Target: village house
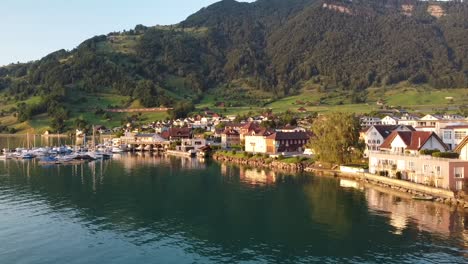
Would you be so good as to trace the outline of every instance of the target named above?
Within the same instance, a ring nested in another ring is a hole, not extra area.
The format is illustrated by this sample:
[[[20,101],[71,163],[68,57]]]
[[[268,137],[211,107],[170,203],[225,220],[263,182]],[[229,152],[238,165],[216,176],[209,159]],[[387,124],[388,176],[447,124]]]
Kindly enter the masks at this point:
[[[239,132],[231,128],[232,129],[227,129],[222,132],[221,135],[221,144],[222,148],[229,148],[233,146],[237,146],[241,144],[240,136]]]
[[[383,125],[397,125],[399,121],[399,118],[392,116],[384,116],[386,117],[382,118],[381,123]]]
[[[467,124],[451,125],[449,125],[443,128],[441,128],[441,133],[443,142],[447,145],[450,150],[452,150],[456,148],[465,138],[468,134],[468,122]]]
[[[196,152],[201,148],[206,146],[206,140],[202,138],[182,138],[181,141],[180,145],[176,146],[176,150],[179,151],[187,152],[192,150],[195,152]]]
[[[257,129],[257,131],[252,131],[244,136],[244,142],[245,150],[246,152],[257,153],[267,153],[267,142],[266,137],[274,133],[273,131],[264,128],[262,129]]]
[[[459,159],[455,159],[435,158],[431,156],[415,154],[396,153],[376,152],[369,153],[369,172],[375,174],[396,178],[430,186],[457,191],[463,190],[467,183],[467,177],[464,177],[468,171],[468,161]]]
[[[414,131],[414,128],[410,126],[396,125],[374,125],[364,130],[361,135],[361,139],[365,141],[366,147],[365,152],[366,156],[368,151],[375,151],[380,150],[380,147],[386,138],[394,131]]]
[[[361,127],[366,128],[364,127],[369,127],[375,125],[380,125],[382,124],[381,119],[377,117],[373,117],[363,116],[364,117],[360,117],[360,123]]]
[[[193,133],[191,128],[186,127],[180,128],[173,127],[168,130],[161,133],[161,137],[168,140],[172,142],[175,141],[179,141],[183,139],[189,139],[193,137]]]
[[[307,132],[274,132],[267,130],[257,133],[254,132],[250,135],[245,137],[245,151],[255,153],[281,154],[285,155],[302,153],[310,137]]]
[[[417,126],[417,121],[420,119],[416,116],[408,114],[404,114],[399,118],[398,123],[399,125],[403,125],[415,127]]]
[[[252,133],[256,133],[258,134],[263,131],[264,133],[264,129],[261,128],[260,125],[254,122],[249,122],[245,124],[239,129],[240,138],[241,142],[244,141],[246,136],[251,134]]]
[[[433,150],[437,149],[443,152],[447,150],[447,147],[442,141],[436,134],[432,132],[416,131],[393,131],[385,140],[380,147],[381,150],[389,151],[393,153],[401,153],[418,154],[422,150]]]

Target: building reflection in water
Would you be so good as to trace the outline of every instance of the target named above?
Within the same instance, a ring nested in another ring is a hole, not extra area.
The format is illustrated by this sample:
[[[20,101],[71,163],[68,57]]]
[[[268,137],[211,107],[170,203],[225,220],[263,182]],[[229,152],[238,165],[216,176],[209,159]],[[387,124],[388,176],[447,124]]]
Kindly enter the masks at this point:
[[[252,185],[267,185],[272,184],[277,182],[278,176],[276,172],[268,170],[260,169],[253,168],[241,167],[235,165],[222,163],[220,166],[221,175],[227,178],[239,177],[240,181]]]
[[[204,160],[194,158],[184,157],[178,157],[141,152],[134,153],[114,154],[113,160],[120,162],[123,166],[126,171],[130,171],[137,168],[141,166],[167,166],[184,170],[206,169],[206,164]]]
[[[391,225],[395,227],[395,234],[401,234],[406,227],[411,223],[416,224],[419,229],[424,231],[435,232],[445,235],[449,235],[455,231],[460,232],[464,230],[463,224],[465,217],[465,213],[452,210],[450,207],[432,202],[416,201],[411,199],[411,195],[403,196],[385,192],[372,188],[366,188],[365,193],[368,203],[369,208],[379,213],[385,213],[389,215]]]
[[[275,172],[261,169],[247,168],[241,168],[240,171],[240,177],[241,181],[251,184],[258,185],[267,185],[275,183],[277,177]]]

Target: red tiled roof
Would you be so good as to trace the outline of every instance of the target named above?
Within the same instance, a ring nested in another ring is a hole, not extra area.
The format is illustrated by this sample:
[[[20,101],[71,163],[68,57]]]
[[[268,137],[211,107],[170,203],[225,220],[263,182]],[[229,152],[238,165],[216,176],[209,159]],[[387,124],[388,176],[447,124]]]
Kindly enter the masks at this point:
[[[420,150],[423,145],[432,137],[439,141],[444,148],[447,149],[446,145],[442,141],[434,132],[416,131],[393,131],[384,141],[380,147],[382,149],[391,149],[391,144],[397,136],[401,138],[407,147],[405,148],[408,150]]]

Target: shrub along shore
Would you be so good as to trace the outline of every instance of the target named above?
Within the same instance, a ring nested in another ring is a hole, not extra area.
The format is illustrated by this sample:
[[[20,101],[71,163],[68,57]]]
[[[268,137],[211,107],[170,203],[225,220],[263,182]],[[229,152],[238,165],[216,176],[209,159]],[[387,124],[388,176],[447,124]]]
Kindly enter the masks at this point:
[[[218,151],[213,154],[213,159],[218,161],[225,162],[229,162],[242,165],[246,165],[255,167],[264,168],[278,169],[298,172],[302,172],[305,168],[314,163],[314,159],[303,157],[290,157],[286,158],[282,156],[275,157],[270,157],[266,154],[255,154],[243,152],[238,152],[234,150],[232,151]]]

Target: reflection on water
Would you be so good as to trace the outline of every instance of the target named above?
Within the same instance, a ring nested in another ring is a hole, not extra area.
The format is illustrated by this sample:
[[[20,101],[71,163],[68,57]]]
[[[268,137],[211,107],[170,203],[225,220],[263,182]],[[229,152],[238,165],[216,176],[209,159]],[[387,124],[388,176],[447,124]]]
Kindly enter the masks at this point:
[[[366,196],[368,201],[369,207],[377,212],[385,212],[389,214],[391,220],[391,224],[396,228],[397,232],[400,232],[407,227],[408,222],[412,221],[417,225],[419,229],[431,232],[435,232],[448,235],[454,227],[455,222],[453,218],[458,216],[458,212],[452,212],[449,207],[431,202],[414,201],[409,198],[403,200],[398,196],[386,193],[382,193],[374,189],[366,189]]]
[[[34,161],[0,161],[0,257],[4,263],[141,263],[157,261],[163,263],[230,263],[247,262],[251,263],[372,262],[437,262],[442,259],[450,263],[465,263],[467,240],[466,214],[441,205],[411,200],[407,197],[334,179],[299,174],[291,175],[260,169],[239,167],[195,159],[150,155],[146,153],[137,155],[129,154],[117,155],[111,160],[68,166],[40,166]]]
[[[240,170],[240,179],[245,182],[247,183],[254,184],[271,184],[275,183],[276,179],[276,173],[272,171],[267,171],[263,169],[256,169],[244,168]]]

